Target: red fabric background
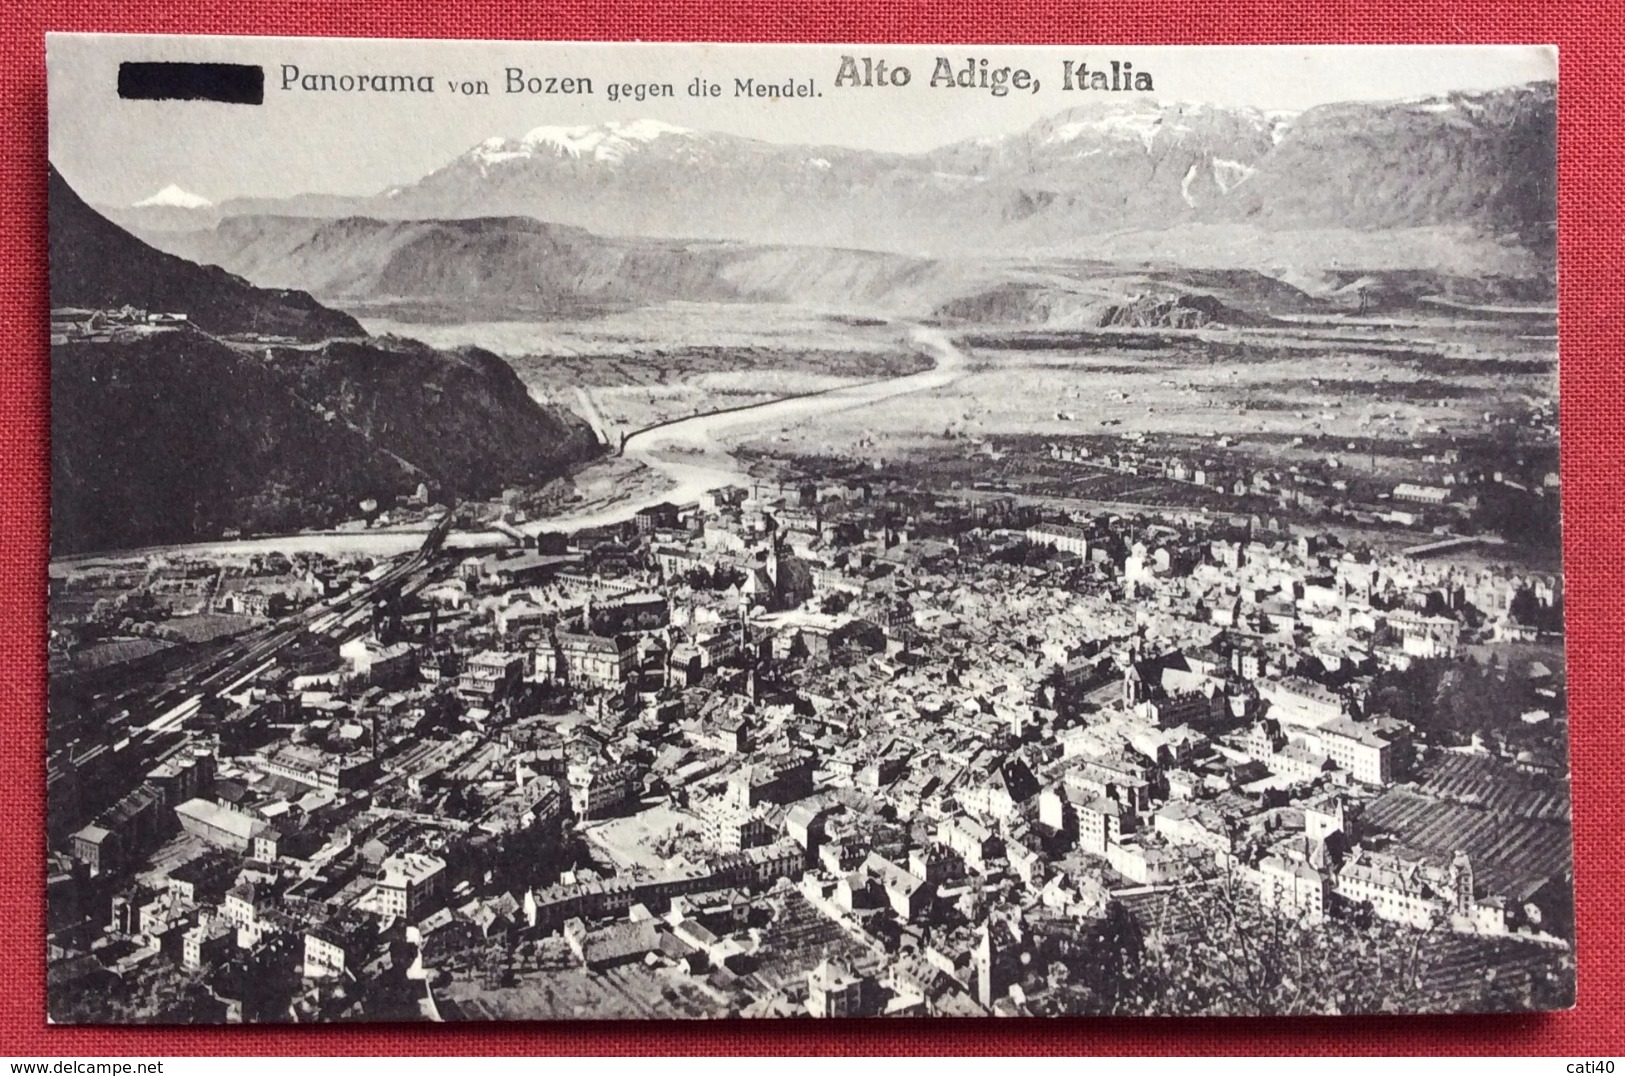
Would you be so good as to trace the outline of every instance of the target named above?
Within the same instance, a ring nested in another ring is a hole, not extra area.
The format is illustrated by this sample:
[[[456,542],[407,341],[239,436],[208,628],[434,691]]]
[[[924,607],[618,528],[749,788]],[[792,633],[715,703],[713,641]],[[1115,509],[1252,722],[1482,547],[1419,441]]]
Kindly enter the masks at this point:
[[[1625,683],[1620,646],[1625,627],[1625,331],[1620,296],[1625,222],[1620,127],[1625,111],[1625,6],[1613,0],[1391,0],[1279,3],[1262,0],[1101,0],[1087,7],[1067,0],[837,3],[778,0],[557,0],[544,4],[475,0],[440,7],[412,0],[281,4],[265,0],[41,0],[7,0],[0,52],[0,626],[0,1053],[16,1055],[726,1053],[1370,1053],[1599,1055],[1625,1053],[1625,839],[1617,811],[1625,796],[1625,721],[1616,705]],[[1557,42],[1560,46],[1563,469],[1579,931],[1579,1005],[1571,1012],[1537,1016],[1382,1019],[620,1023],[193,1029],[48,1028],[43,1002],[43,650],[49,456],[45,217],[46,99],[42,35],[46,30],[401,37],[969,43],[1088,43]]]

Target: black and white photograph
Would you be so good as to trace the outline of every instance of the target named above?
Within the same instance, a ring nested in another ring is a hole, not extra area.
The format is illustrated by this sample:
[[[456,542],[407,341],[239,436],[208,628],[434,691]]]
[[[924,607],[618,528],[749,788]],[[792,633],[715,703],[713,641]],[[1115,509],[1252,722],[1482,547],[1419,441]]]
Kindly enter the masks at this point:
[[[46,863],[47,1017],[56,1024],[1009,1016],[1308,1015],[1543,1011],[1575,1004],[1574,912],[1558,433],[1556,50],[1545,46],[1028,46],[605,44],[49,34],[50,483]]]

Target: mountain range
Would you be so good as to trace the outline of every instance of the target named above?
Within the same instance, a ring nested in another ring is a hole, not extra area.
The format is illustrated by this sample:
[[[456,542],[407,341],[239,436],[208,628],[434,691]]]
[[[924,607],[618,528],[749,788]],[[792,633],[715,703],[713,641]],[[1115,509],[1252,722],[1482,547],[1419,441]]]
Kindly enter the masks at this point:
[[[142,325],[56,340],[52,348],[53,551],[55,555],[220,536],[225,531],[282,531],[355,518],[364,499],[386,504],[423,484],[437,498],[493,495],[508,485],[543,483],[599,450],[587,425],[567,411],[536,402],[504,360],[478,349],[437,350],[413,341],[368,337],[352,317],[326,308],[302,291],[257,288],[225,272],[155,250],[91,210],[53,169],[49,189],[52,311],[140,309],[187,316],[186,325],[156,329]]]
[[[445,350],[366,333],[355,317],[373,313],[439,320],[544,318],[676,300],[802,303],[968,323],[1061,326],[1260,324],[1278,315],[1410,303],[1435,295],[1471,302],[1547,302],[1555,289],[1555,86],[1539,84],[1411,101],[1331,104],[1297,114],[1137,100],[1076,107],[1015,134],[911,154],[780,144],[644,120],[534,129],[519,138],[489,137],[422,178],[366,197],[317,196],[210,203],[177,187],[105,214],[87,205],[53,169],[49,180],[52,307],[185,313],[186,327],[65,340],[53,346],[53,542],[60,553],[333,523],[424,484],[437,496],[488,496],[509,485],[543,483],[599,450],[588,426],[566,410],[533,400],[507,363],[480,349]]]
[[[127,305],[150,311],[187,313],[198,327],[214,333],[258,332],[302,340],[366,335],[351,316],[324,307],[301,290],[259,288],[213,265],[205,266],[152,248],[89,207],[53,167],[50,171],[48,188],[49,272],[52,307],[110,311]]]
[[[117,211],[120,219],[142,232],[209,226],[232,217],[264,215],[429,220],[521,216],[609,235],[828,246],[923,254],[1067,252],[1095,237],[1205,225],[1243,225],[1269,233],[1327,230],[1370,232],[1425,228],[1467,228],[1487,239],[1543,249],[1555,221],[1556,94],[1551,82],[1408,101],[1331,103],[1296,114],[1211,105],[1110,100],[1071,109],[1007,137],[973,140],[913,154],[777,143],[641,120],[577,127],[540,126],[517,138],[489,137],[426,176],[367,197],[305,196],[277,200],[243,199],[189,209],[175,204]]]

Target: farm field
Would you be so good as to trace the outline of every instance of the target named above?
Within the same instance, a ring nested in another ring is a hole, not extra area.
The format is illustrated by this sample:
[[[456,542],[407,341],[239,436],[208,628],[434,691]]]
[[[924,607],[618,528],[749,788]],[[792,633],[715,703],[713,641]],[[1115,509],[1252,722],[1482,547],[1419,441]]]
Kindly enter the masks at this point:
[[[1510,939],[1491,939],[1435,931],[1426,936],[1418,955],[1420,967],[1420,990],[1430,1006],[1449,1012],[1482,1012],[1531,1008],[1540,1003],[1572,1004],[1571,971],[1563,971],[1565,963],[1573,964],[1568,953]]]
[[[1292,327],[1238,330],[984,334],[970,327],[954,332],[972,359],[966,374],[947,386],[878,408],[858,408],[759,439],[758,447],[813,454],[856,443],[899,454],[954,434],[967,437],[1116,435],[1209,436],[1220,428],[1234,440],[1285,445],[1296,437],[1404,446],[1414,440],[1482,431],[1487,419],[1555,405],[1556,344],[1550,340],[1509,338],[1491,326],[1419,324],[1387,326],[1372,342]]]
[[[1473,806],[1443,801],[1402,788],[1388,791],[1366,809],[1364,824],[1394,833],[1399,844],[1433,859],[1447,860],[1456,850],[1467,851],[1482,882],[1497,891],[1515,891],[1527,884],[1572,870],[1572,847],[1565,823],[1517,817]]]
[[[1519,818],[1567,822],[1570,816],[1570,795],[1567,785],[1542,782],[1513,770],[1495,759],[1468,755],[1448,754],[1431,763],[1420,786],[1422,792],[1436,799],[1452,801]]]
[[[928,368],[929,360],[907,344],[901,328],[876,319],[847,318],[807,308],[769,304],[717,304],[673,302],[588,319],[532,322],[407,323],[364,318],[369,330],[417,338],[438,347],[478,346],[506,358],[536,398],[573,409],[592,422],[600,418],[611,434],[706,411],[763,402],[789,395],[820,391],[860,381],[899,376]]]
[[[91,671],[136,661],[169,648],[175,644],[167,640],[145,637],[106,640],[84,647],[74,653],[68,663],[74,671]]]
[[[589,973],[584,967],[526,973],[512,986],[489,987],[476,979],[458,978],[436,993],[452,1003],[441,1007],[447,1019],[483,1021],[546,1018],[561,1019],[695,1019],[715,1014],[715,997],[696,984],[682,979],[674,973],[634,963]]]

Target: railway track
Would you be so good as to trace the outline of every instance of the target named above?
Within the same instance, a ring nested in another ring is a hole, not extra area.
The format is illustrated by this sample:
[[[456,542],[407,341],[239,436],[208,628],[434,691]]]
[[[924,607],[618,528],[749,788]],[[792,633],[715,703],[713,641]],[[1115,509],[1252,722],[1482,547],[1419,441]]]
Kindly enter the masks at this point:
[[[323,619],[336,617],[339,624],[346,614],[405,584],[412,576],[427,566],[442,546],[455,518],[454,505],[427,535],[422,545],[365,586],[317,603],[274,624],[250,632],[172,672],[157,692],[149,697],[140,708],[157,715],[137,732],[136,737],[149,739],[178,729],[205,701],[239,685],[272,665],[278,653]]]

